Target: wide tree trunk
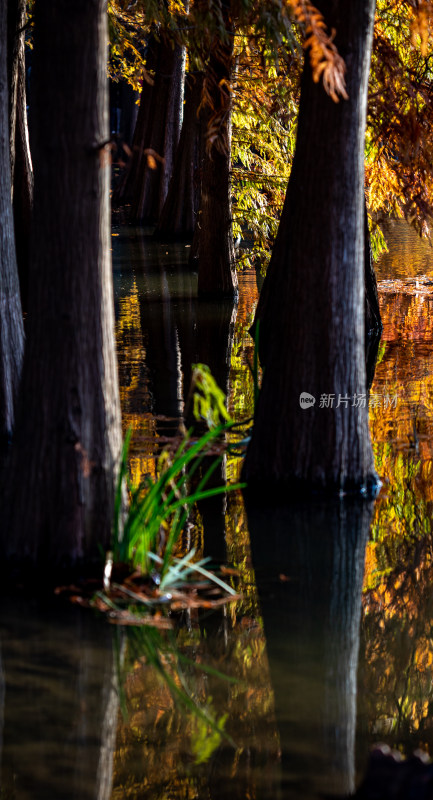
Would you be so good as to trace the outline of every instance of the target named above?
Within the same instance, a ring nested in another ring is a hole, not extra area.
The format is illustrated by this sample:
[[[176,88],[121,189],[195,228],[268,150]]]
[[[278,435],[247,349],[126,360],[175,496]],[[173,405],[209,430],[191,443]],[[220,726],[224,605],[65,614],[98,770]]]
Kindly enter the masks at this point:
[[[182,120],[185,55],[184,48],[179,45],[173,47],[172,43],[161,38],[157,40],[152,36],[149,43],[147,65],[156,71],[153,86],[144,82],[133,145],[133,155],[127,173],[116,196],[116,200],[131,200],[131,218],[137,222],[148,222],[153,223],[157,221],[166,198],[170,179],[172,174],[175,152],[178,144]]]
[[[252,484],[298,489],[314,487],[327,490],[360,490],[376,481],[369,433],[364,342],[364,146],[367,91],[375,1],[322,0],[315,5],[324,15],[328,28],[337,30],[335,42],[346,63],[348,99],[335,104],[320,85],[313,82],[310,64],[307,57],[302,78],[296,151],[278,235],[258,306],[260,354],[264,372],[253,434],[244,467],[244,477]],[[303,393],[310,395],[302,405]]]
[[[7,27],[6,4],[1,2],[0,7],[0,450],[4,448],[12,432],[14,421],[14,409],[21,371],[22,359],[24,348],[24,335],[19,284],[16,259],[13,216],[11,200],[11,182],[9,128],[8,84],[7,75]]]
[[[108,105],[106,67],[106,0],[59,0],[55,3],[40,3],[36,6],[33,87],[35,175],[34,233],[31,264],[28,333],[16,442],[12,454],[9,491],[10,525],[3,543],[7,555],[42,562],[46,565],[71,563],[97,555],[99,545],[107,546],[110,540],[116,467],[121,444],[120,411],[114,336],[114,321],[109,231],[109,198]]]
[[[185,82],[185,97],[184,116],[180,138],[175,158],[173,172],[164,204],[155,234],[160,239],[191,239],[193,235],[197,213],[199,208],[201,183],[199,173],[201,143],[204,139],[203,126],[198,111],[202,95],[203,75],[188,75]]]
[[[202,164],[200,209],[197,217],[190,262],[198,272],[198,292],[200,297],[237,297],[238,291],[232,224],[231,184],[230,174],[231,164],[231,119],[232,101],[230,88],[233,65],[234,39],[229,0],[221,0],[221,12],[227,33],[227,41],[223,42],[217,37],[210,53],[205,76],[205,90],[208,98],[202,109],[202,117],[207,139]]]
[[[24,29],[26,21],[26,0],[8,0],[8,68],[10,123],[10,144],[13,205],[17,260],[22,304],[24,311],[28,309],[29,254],[33,185],[33,176],[28,134],[27,115],[25,49]]]

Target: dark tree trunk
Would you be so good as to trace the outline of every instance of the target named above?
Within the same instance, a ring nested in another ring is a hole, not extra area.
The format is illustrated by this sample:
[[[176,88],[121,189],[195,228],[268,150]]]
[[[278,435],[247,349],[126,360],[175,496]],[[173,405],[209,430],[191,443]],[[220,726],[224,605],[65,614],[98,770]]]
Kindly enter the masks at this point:
[[[7,27],[6,4],[1,2],[0,7],[0,451],[4,447],[12,432],[14,421],[14,410],[20,376],[24,346],[24,336],[20,294],[16,260],[13,217],[11,198],[11,186],[8,89],[6,52],[7,52]]]
[[[130,147],[132,146],[134,131],[137,119],[138,111],[138,106],[136,102],[140,95],[131,86],[124,78],[117,81],[111,80],[109,85],[110,89],[110,131],[112,136],[116,137],[120,143],[125,143]]]
[[[224,0],[221,4],[222,17],[227,31],[227,43],[216,39],[210,55],[206,70],[205,83],[206,92],[210,99],[201,110],[207,139],[202,165],[200,210],[197,217],[191,259],[192,264],[198,271],[198,294],[203,297],[236,297],[238,293],[238,286],[232,228],[231,183],[230,176],[231,132],[231,114],[232,102],[230,89],[233,64],[234,38],[230,10],[230,2]]]
[[[55,3],[40,3],[36,6],[33,81],[35,176],[34,234],[32,246],[28,332],[16,442],[12,454],[9,489],[11,518],[8,534],[3,543],[7,555],[47,565],[69,563],[97,555],[99,545],[108,546],[112,521],[115,475],[121,442],[120,415],[114,336],[114,322],[109,232],[109,201],[108,106],[106,68],[106,2],[102,0],[59,0]]]
[[[382,332],[382,327],[379,303],[378,297],[376,277],[374,269],[367,210],[365,202],[364,203],[364,276],[365,298],[365,331],[366,339],[372,337],[376,338]]]
[[[157,222],[167,194],[168,186],[172,174],[175,150],[178,144],[181,126],[183,101],[184,63],[184,48],[178,45],[174,46],[162,38],[158,41],[151,37],[148,60],[149,68],[155,68],[154,86],[144,83],[133,146],[133,154],[126,179],[115,199],[131,200],[131,217],[136,222]]]
[[[147,162],[144,154],[146,133],[151,110],[151,101],[153,86],[143,77],[142,87],[138,112],[132,142],[132,155],[113,192],[113,202],[117,204],[124,203],[130,203],[137,190],[137,186],[142,167]],[[156,65],[157,45],[155,38],[151,35],[148,42],[146,53],[146,71],[154,70]]]
[[[363,489],[375,481],[374,464],[369,434],[364,342],[364,144],[367,90],[375,0],[332,1],[322,0],[315,5],[322,11],[329,28],[337,30],[335,42],[346,63],[348,100],[334,103],[320,84],[313,83],[308,57],[305,63],[302,79],[296,152],[277,239],[258,307],[260,354],[264,372],[253,434],[244,467],[244,477],[250,482],[274,487],[335,490]],[[315,397],[314,405],[301,406],[302,392]],[[332,398],[332,407],[322,407],[325,402]]]
[[[383,328],[381,320],[376,277],[374,269],[367,209],[365,202],[364,207],[364,275],[365,301],[365,347],[366,381],[367,393],[369,393],[373,382],[381,335]]]
[[[280,741],[284,797],[348,797],[355,789],[355,741],[357,710],[357,678],[365,550],[372,513],[372,505],[356,497],[356,501],[310,502],[307,507],[298,504],[282,508],[247,509],[254,568],[257,576]],[[314,766],[310,757],[314,752]]]
[[[184,115],[180,139],[176,154],[172,177],[156,231],[156,237],[163,239],[192,239],[194,228],[200,200],[200,186],[199,171],[201,143],[203,139],[203,127],[198,111],[201,99],[203,82],[203,75],[188,75],[185,82],[185,98]]]
[[[29,250],[33,188],[33,177],[27,123],[24,26],[26,22],[26,0],[8,0],[8,72],[9,92],[11,169],[14,219],[17,260],[22,304],[25,312],[28,307]]]

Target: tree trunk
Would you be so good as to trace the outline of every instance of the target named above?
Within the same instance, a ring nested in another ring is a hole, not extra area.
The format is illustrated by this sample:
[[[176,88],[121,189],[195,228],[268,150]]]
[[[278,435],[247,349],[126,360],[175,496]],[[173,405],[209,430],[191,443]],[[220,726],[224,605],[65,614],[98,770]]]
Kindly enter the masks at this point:
[[[145,138],[151,110],[151,101],[153,86],[143,76],[139,107],[132,142],[132,155],[113,192],[113,204],[130,203],[136,191],[136,187],[141,171],[141,164],[145,165]],[[154,37],[150,34],[146,51],[146,72],[153,71],[156,65],[157,43]]]
[[[200,182],[199,178],[200,148],[203,137],[202,125],[198,112],[202,94],[203,76],[200,74],[195,76],[189,75],[185,82],[185,100],[184,115],[180,139],[176,154],[173,172],[168,191],[155,234],[159,239],[184,239],[188,240],[192,238],[200,200]]]
[[[16,260],[11,192],[8,89],[6,51],[7,53],[7,28],[6,3],[1,3],[0,8],[0,451],[5,446],[12,432],[14,421],[14,409],[20,376],[24,344],[24,336],[20,294]]]
[[[366,383],[367,393],[369,393],[373,382],[381,335],[383,328],[381,320],[376,277],[374,269],[368,218],[366,203],[364,205],[364,277],[365,299],[365,352],[366,374]]]
[[[230,90],[234,48],[233,27],[230,14],[230,2],[224,0],[221,4],[222,17],[227,31],[227,42],[216,39],[211,51],[206,70],[205,87],[209,99],[202,110],[203,123],[207,139],[203,160],[201,186],[201,200],[191,255],[191,263],[198,271],[198,294],[203,297],[236,297],[238,293],[238,286],[232,228],[231,183],[230,177],[231,131],[231,119],[232,99]]]
[[[24,28],[26,21],[26,0],[8,0],[8,67],[10,128],[11,172],[16,249],[22,306],[25,312],[28,307],[29,251],[33,188],[33,176],[28,134],[27,117],[25,50]]]
[[[252,484],[285,489],[362,490],[376,482],[369,432],[364,343],[364,143],[367,91],[375,0],[334,1],[322,0],[315,5],[324,15],[328,28],[337,30],[335,42],[346,63],[348,99],[335,104],[320,85],[313,82],[308,57],[305,62],[302,79],[296,152],[277,238],[258,307],[260,354],[264,372],[253,434],[244,467],[244,477]],[[303,392],[316,401],[301,405]]]
[[[184,48],[179,45],[173,47],[171,43],[161,38],[157,41],[150,37],[148,65],[156,70],[153,87],[144,83],[133,146],[133,155],[125,183],[117,198],[131,199],[131,218],[137,222],[157,222],[167,194],[169,181],[172,174],[175,150],[178,144],[182,118],[185,57]]]
[[[116,467],[121,445],[120,413],[114,335],[114,322],[109,232],[109,200],[108,105],[106,67],[106,2],[102,0],[59,0],[55,3],[40,3],[36,6],[33,81],[35,176],[35,197],[28,330],[16,442],[10,471],[11,522],[4,545],[7,555],[47,565],[76,563],[80,558],[97,556],[99,545],[108,546],[112,521]]]
[[[364,203],[364,276],[365,298],[365,331],[366,339],[371,337],[376,338],[381,332],[383,328],[382,326],[378,296],[376,276],[374,270],[367,210],[365,200]]]

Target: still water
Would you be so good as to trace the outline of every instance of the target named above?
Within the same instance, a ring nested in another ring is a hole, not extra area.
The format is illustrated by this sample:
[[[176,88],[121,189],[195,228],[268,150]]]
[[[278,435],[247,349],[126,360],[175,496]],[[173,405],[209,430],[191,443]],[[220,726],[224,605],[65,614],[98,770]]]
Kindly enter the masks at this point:
[[[215,612],[193,609],[176,614],[171,631],[119,629],[78,608],[24,600],[4,602],[0,612],[0,702],[1,800],[23,799],[174,800],[256,800],[343,796],[355,790],[365,771],[369,747],[382,740],[408,754],[420,746],[433,756],[433,526],[433,252],[400,223],[392,223],[387,231],[391,248],[377,266],[384,329],[371,396],[371,426],[377,469],[385,484],[376,505],[337,502],[251,512],[237,492],[201,505],[191,537],[200,552],[237,568],[232,582],[243,598]],[[188,393],[192,363],[206,362],[226,393],[232,415],[240,420],[251,416],[253,404],[252,362],[253,346],[247,331],[254,314],[261,278],[250,272],[240,275],[240,305],[199,303],[196,298],[196,277],[186,269],[187,246],[155,244],[136,229],[114,229],[113,247],[118,353],[124,425],[134,429],[130,466],[135,480],[155,470],[155,456],[190,411]],[[236,480],[240,463],[232,456],[224,462],[220,479]],[[180,709],[168,687],[169,675],[190,705]],[[150,643],[158,650],[158,670],[144,658]]]

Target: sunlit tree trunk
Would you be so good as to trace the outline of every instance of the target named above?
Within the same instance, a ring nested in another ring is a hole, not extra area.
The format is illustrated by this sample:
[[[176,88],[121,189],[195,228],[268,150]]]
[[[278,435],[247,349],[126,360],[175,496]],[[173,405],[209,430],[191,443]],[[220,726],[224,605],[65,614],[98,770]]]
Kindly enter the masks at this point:
[[[10,140],[13,204],[17,259],[23,310],[28,310],[29,252],[33,183],[33,178],[27,122],[27,113],[24,28],[26,21],[26,0],[8,0],[8,71],[10,118]]]
[[[244,475],[251,484],[304,488],[318,487],[326,490],[361,489],[375,481],[373,459],[368,426],[368,404],[361,399],[366,393],[364,314],[364,150],[367,91],[375,1],[322,0],[315,5],[323,14],[330,30],[336,29],[335,42],[345,60],[348,99],[335,103],[325,92],[321,83],[314,83],[308,57],[305,62],[302,79],[296,151],[276,243],[258,306],[260,357],[265,368],[252,439],[245,462]],[[315,398],[315,405],[300,406],[301,393],[307,393]]]
[[[7,68],[6,54],[7,50],[7,31],[6,2],[0,3],[0,450],[4,447],[10,437],[14,423],[14,409],[20,376],[24,346],[24,336],[14,237],[14,229],[11,199],[11,179],[9,133],[9,114]]]
[[[34,229],[32,253],[27,343],[16,440],[8,477],[10,520],[3,542],[7,555],[51,565],[68,564],[97,555],[99,545],[108,546],[113,512],[115,473],[121,442],[120,415],[114,335],[114,321],[109,232],[109,197],[108,106],[106,68],[106,3],[102,0],[59,0],[55,3],[40,3],[36,6],[33,87],[35,174]]]

